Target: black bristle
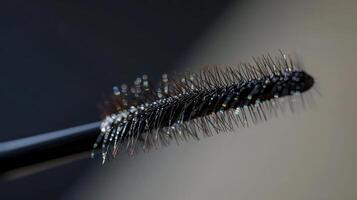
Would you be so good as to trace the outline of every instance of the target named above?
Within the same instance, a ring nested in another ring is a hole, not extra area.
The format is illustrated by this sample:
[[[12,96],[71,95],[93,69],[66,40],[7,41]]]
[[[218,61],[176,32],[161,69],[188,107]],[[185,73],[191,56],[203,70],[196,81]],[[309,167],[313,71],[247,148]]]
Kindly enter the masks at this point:
[[[179,79],[169,80],[165,73],[159,88],[155,90],[148,81],[146,75],[137,79],[132,87],[123,86],[121,91],[115,86],[114,94],[109,104],[107,104],[106,117],[101,126],[101,134],[94,145],[94,150],[101,144],[102,150],[103,164],[108,157],[110,151],[109,157],[113,157],[120,151],[127,150],[131,155],[140,142],[144,150],[162,145],[167,145],[172,140],[176,141],[201,138],[196,130],[202,131],[206,135],[212,135],[212,130],[218,132],[232,130],[234,126],[247,126],[250,122],[254,123],[266,120],[268,116],[267,112],[276,109],[279,104],[278,99],[288,96],[298,95],[310,89],[314,84],[314,79],[299,67],[294,64],[291,59],[282,54],[282,56],[273,60],[270,55],[254,59],[256,65],[248,64],[242,64],[237,67],[215,67],[204,69],[197,73],[187,75]]]

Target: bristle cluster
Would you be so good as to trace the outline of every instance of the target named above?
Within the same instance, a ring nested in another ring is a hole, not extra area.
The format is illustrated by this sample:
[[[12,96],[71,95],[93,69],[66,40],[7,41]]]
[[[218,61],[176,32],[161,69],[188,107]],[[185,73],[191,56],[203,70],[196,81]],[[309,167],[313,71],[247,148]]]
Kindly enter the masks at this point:
[[[237,66],[213,67],[201,69],[198,73],[187,74],[181,78],[169,80],[167,73],[162,76],[162,80],[159,87],[155,90],[149,82],[147,75],[137,78],[132,86],[122,85],[121,88],[113,87],[113,95],[106,104],[105,114],[106,116],[101,125],[101,133],[94,145],[94,149],[101,147],[103,162],[123,151],[127,151],[132,154],[138,149],[148,150],[153,147],[166,146],[174,139],[177,143],[184,140],[193,139],[197,140],[203,136],[208,136],[225,131],[232,131],[236,127],[246,127],[250,124],[266,120],[280,110],[284,110],[284,97],[288,97],[289,108],[293,111],[297,98],[304,105],[304,101],[301,93],[311,88],[314,83],[314,79],[293,62],[291,58],[282,53],[279,57],[272,58],[270,55],[254,58],[254,64],[241,64]]]

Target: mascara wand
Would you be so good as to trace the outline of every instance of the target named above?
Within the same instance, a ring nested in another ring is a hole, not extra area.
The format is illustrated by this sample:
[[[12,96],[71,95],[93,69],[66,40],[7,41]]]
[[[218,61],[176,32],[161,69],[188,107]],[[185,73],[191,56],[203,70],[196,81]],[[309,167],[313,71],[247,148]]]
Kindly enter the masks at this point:
[[[196,73],[188,74],[180,78],[174,78],[169,81],[167,73],[162,75],[162,79],[158,88],[153,88],[149,82],[147,75],[137,78],[132,86],[122,85],[121,88],[113,87],[113,94],[104,104],[104,120],[76,127],[7,142],[0,143],[0,175],[8,174],[16,170],[22,172],[22,168],[44,164],[48,161],[75,155],[92,150],[92,157],[99,153],[103,164],[125,150],[130,155],[139,150],[146,151],[150,149],[169,145],[172,140],[178,144],[182,141],[195,140],[221,132],[234,131],[238,128],[244,128],[267,120],[289,110],[293,112],[300,107],[305,108],[308,103],[302,94],[312,94],[305,92],[314,86],[314,79],[289,57],[280,51],[281,55],[273,58],[269,55],[253,58],[254,64],[243,63],[236,66],[217,67],[205,68]]]

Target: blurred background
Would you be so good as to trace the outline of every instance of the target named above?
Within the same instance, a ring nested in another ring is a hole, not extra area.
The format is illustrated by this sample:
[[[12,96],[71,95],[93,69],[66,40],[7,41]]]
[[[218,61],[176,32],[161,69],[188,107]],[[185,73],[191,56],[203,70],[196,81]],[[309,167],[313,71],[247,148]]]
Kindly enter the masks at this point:
[[[90,159],[84,159],[14,180],[0,182],[0,199],[195,199],[357,199],[357,187],[356,107],[357,97],[354,79],[357,73],[356,62],[357,2],[353,0],[308,0],[294,1],[290,0],[182,1],[169,0],[165,1],[36,1],[5,0],[0,2],[0,101],[1,113],[0,142],[100,120],[97,106],[111,90],[112,86],[133,81],[137,75],[146,73],[155,80],[164,72],[197,67],[203,64],[235,64],[241,61],[250,61],[251,57],[280,49],[299,54],[308,70],[318,82],[322,96],[316,99],[317,104],[313,109],[297,114],[290,114],[247,129],[240,129],[231,134],[223,134],[195,142],[189,142],[178,146],[174,145],[130,158],[124,155],[104,167]]]

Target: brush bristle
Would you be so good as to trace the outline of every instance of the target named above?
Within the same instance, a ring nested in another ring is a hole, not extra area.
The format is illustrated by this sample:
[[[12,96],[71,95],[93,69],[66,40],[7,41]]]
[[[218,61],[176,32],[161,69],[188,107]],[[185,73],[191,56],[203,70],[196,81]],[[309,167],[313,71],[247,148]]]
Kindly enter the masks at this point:
[[[230,66],[220,67],[216,66],[202,69],[198,73],[187,74],[182,77],[169,80],[167,74],[162,74],[162,80],[157,90],[153,89],[146,75],[136,79],[133,86],[122,85],[120,90],[117,86],[113,88],[113,96],[106,102],[104,112],[106,116],[101,125],[101,133],[92,149],[97,149],[100,145],[103,162],[115,156],[120,152],[127,151],[130,155],[141,147],[144,151],[153,147],[166,146],[174,139],[177,144],[184,140],[193,139],[197,140],[203,136],[211,136],[214,132],[233,131],[235,127],[246,127],[250,124],[266,120],[273,115],[277,115],[277,110],[284,110],[286,98],[291,112],[297,108],[297,99],[305,107],[305,101],[301,93],[310,89],[314,84],[314,79],[294,63],[292,59],[281,52],[280,56],[273,58],[269,55],[254,58],[254,64],[240,64],[236,67]]]

